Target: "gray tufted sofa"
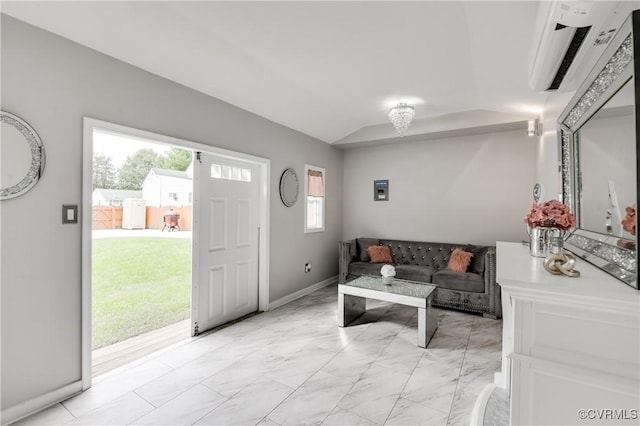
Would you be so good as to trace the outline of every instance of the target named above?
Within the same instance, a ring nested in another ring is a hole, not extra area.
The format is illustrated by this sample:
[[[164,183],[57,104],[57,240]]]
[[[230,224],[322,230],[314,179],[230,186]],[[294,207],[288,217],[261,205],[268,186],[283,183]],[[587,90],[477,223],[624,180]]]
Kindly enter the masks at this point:
[[[339,282],[343,283],[362,275],[380,275],[381,263],[371,263],[366,250],[371,245],[385,245],[390,247],[396,270],[396,278],[434,284],[438,288],[434,304],[436,306],[480,313],[487,317],[497,319],[502,317],[500,288],[496,283],[496,254],[495,247],[440,243],[363,238],[339,242]],[[447,269],[450,254],[457,247],[474,253],[467,272],[455,272]]]

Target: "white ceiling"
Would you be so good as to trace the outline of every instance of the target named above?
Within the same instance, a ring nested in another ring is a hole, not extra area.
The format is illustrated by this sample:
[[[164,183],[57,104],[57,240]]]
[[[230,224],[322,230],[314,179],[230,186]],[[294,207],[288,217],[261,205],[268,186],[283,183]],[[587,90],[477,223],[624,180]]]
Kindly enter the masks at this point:
[[[387,139],[395,135],[387,117],[389,107],[400,101],[408,101],[416,107],[416,123],[436,123],[443,117],[460,117],[467,113],[479,118],[479,109],[492,114],[494,125],[496,113],[504,113],[507,122],[539,116],[548,94],[531,92],[528,86],[529,59],[539,2],[486,2],[482,1],[410,2],[184,2],[12,2],[2,1],[2,12],[159,75],[329,143]]]

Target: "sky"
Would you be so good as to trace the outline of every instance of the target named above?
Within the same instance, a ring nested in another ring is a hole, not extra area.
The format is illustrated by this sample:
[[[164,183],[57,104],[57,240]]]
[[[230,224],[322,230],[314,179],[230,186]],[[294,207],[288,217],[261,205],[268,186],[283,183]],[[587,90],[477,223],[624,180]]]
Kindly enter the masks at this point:
[[[95,130],[93,140],[94,144],[93,149],[94,155],[100,153],[112,158],[112,164],[117,168],[123,164],[127,157],[140,149],[147,148],[152,149],[161,155],[165,152],[169,151],[170,147],[159,143],[153,143],[134,138],[97,131]]]

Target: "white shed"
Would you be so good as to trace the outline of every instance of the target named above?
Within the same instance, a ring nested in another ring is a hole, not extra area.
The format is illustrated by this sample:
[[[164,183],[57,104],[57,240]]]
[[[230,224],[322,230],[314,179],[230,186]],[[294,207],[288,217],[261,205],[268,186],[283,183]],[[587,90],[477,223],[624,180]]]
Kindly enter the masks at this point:
[[[132,198],[142,198],[142,191],[126,190],[111,189],[95,188],[92,194],[92,202],[93,206],[122,206],[125,199]]]
[[[192,176],[187,172],[157,168],[152,168],[149,172],[143,183],[142,196],[146,201],[147,206],[161,207],[162,206],[179,206],[192,205],[193,191]]]

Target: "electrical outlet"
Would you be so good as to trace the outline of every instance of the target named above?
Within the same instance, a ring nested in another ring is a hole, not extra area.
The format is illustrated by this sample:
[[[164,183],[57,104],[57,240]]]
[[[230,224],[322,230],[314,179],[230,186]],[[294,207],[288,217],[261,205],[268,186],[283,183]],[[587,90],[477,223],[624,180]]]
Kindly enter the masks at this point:
[[[306,263],[305,266],[305,273],[309,273],[311,270],[311,265],[310,263]]]

